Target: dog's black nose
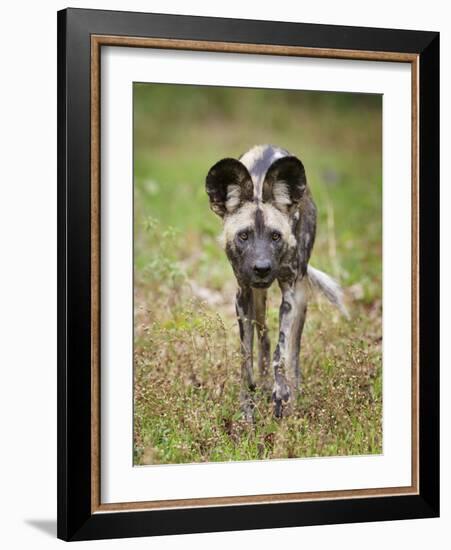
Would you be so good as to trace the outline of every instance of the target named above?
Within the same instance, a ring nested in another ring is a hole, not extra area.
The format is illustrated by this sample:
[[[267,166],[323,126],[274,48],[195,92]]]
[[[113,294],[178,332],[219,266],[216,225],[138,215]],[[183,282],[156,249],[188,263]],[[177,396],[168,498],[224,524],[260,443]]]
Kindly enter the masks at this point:
[[[268,261],[264,260],[262,261],[257,261],[254,266],[253,269],[254,273],[260,277],[264,278],[268,275],[271,270],[271,263]]]

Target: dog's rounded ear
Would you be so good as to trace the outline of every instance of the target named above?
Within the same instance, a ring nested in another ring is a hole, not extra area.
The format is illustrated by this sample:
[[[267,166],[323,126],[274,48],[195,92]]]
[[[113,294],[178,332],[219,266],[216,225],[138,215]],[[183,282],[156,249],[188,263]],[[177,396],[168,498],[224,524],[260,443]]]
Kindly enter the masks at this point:
[[[301,161],[296,156],[286,156],[275,161],[268,170],[263,185],[262,196],[263,202],[270,202],[277,208],[283,212],[288,212],[291,206],[297,204],[301,199],[304,193],[307,182],[304,167]]]
[[[235,212],[243,202],[252,200],[253,196],[253,183],[250,175],[247,169],[240,161],[230,158],[220,160],[209,171],[206,178],[206,190],[209,197],[211,209],[218,215],[222,217],[226,214]]]

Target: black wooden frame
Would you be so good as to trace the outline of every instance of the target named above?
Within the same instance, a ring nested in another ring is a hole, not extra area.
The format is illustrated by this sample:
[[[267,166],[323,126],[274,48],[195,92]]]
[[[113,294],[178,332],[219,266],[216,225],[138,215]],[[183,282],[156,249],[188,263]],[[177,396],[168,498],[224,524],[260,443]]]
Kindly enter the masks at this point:
[[[76,540],[232,530],[414,518],[435,517],[439,514],[439,184],[439,33],[432,32],[379,29],[291,23],[75,9],[58,12],[58,538]],[[420,238],[419,275],[420,317],[419,457],[420,487],[419,495],[193,508],[102,513],[91,513],[91,358],[90,134],[90,38],[93,34],[229,42],[419,54],[420,65],[419,98],[419,218]]]

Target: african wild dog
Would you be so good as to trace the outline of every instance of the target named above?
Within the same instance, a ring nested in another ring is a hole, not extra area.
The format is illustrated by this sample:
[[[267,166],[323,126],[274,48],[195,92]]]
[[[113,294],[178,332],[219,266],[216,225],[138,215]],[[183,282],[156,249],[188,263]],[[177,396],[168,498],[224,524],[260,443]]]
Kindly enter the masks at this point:
[[[273,358],[274,382],[272,392],[275,416],[280,417],[286,404],[299,387],[300,377],[299,359],[301,338],[307,309],[308,287],[312,285],[324,293],[329,300],[344,312],[340,287],[326,274],[308,265],[316,234],[316,209],[306,179],[304,167],[301,161],[286,150],[269,145],[254,146],[238,159],[230,158],[222,159],[211,168],[206,178],[206,190],[209,197],[211,209],[223,219],[223,230],[221,240],[233,269],[239,286],[236,298],[236,307],[243,355],[241,404],[246,420],[252,420],[252,401],[250,392],[255,389],[253,370],[253,341],[255,324],[258,338],[258,365],[261,378],[267,381],[270,363],[270,345],[266,323],[266,304],[267,290],[276,279],[281,289],[282,297],[279,314],[279,335]]]

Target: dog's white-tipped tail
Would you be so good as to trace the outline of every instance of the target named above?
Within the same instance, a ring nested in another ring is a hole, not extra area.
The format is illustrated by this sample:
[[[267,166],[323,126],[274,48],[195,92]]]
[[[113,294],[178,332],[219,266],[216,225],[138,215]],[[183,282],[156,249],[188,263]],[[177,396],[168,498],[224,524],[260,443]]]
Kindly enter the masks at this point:
[[[313,287],[321,292],[328,300],[332,305],[336,306],[345,317],[349,320],[349,315],[343,301],[343,291],[339,284],[331,277],[325,273],[309,265],[307,268],[307,276],[309,281]]]

